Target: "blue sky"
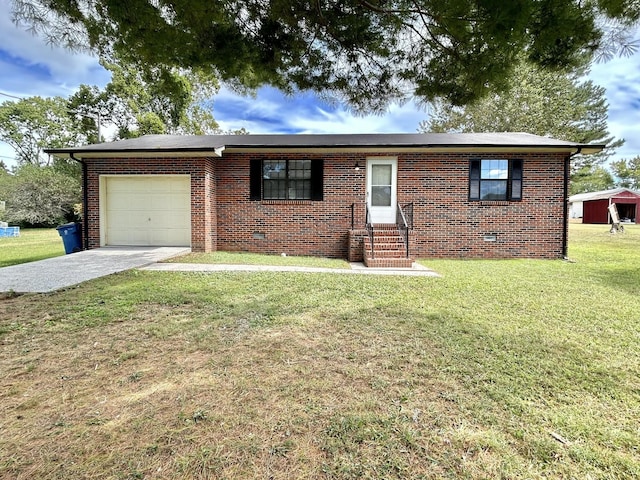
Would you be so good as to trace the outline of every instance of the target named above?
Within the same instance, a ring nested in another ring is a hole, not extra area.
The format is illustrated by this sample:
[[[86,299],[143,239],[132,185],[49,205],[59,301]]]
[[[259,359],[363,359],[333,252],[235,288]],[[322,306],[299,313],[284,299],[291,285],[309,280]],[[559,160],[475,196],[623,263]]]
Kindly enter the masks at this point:
[[[428,112],[413,101],[402,105],[392,105],[384,115],[357,116],[343,106],[325,103],[310,93],[289,97],[272,88],[261,88],[255,97],[242,97],[223,87],[214,100],[214,115],[223,129],[238,129],[243,127],[252,133],[342,133],[416,132],[419,122],[428,117]],[[10,7],[7,0],[0,0],[0,93],[0,102],[13,99],[7,95],[18,97],[71,95],[80,84],[104,86],[109,80],[108,73],[102,69],[95,58],[86,54],[76,54],[48,45],[39,38],[14,25],[10,19]],[[616,158],[631,158],[640,154],[640,53],[630,58],[617,58],[605,64],[595,64],[589,77],[597,84],[606,88],[609,105],[609,129],[612,135],[626,140],[625,145],[619,149]],[[15,152],[7,145],[0,141],[0,159],[10,166]]]

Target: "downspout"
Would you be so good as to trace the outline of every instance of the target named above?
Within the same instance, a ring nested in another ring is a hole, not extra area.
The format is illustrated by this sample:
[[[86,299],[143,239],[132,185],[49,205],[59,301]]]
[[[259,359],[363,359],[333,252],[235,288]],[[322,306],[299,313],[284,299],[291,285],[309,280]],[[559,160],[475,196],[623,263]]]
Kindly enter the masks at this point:
[[[562,244],[562,253],[563,259],[568,260],[568,231],[569,225],[568,210],[568,198],[570,174],[570,162],[573,157],[581,153],[583,147],[578,147],[577,151],[565,157],[564,168],[563,207],[563,216],[564,222]]]
[[[88,220],[88,181],[87,166],[86,162],[82,160],[75,157],[73,153],[70,153],[69,155],[71,159],[81,164],[82,168],[82,178],[83,200],[83,220],[82,224],[83,234],[83,249],[88,251],[89,247],[88,241],[89,239],[88,231],[89,233]]]

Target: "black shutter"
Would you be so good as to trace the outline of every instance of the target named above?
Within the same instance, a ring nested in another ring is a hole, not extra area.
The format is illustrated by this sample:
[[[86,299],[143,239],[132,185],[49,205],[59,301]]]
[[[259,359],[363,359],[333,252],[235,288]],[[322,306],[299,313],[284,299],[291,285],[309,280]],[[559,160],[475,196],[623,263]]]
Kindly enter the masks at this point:
[[[262,174],[262,160],[250,160],[250,200],[261,200]]]
[[[318,201],[323,201],[323,158],[318,160],[312,160],[311,165],[311,200]]]
[[[510,188],[510,200],[522,200],[522,178],[523,160],[513,160],[509,163],[511,163]]]
[[[470,160],[469,181],[469,200],[480,200],[480,176],[481,160]]]

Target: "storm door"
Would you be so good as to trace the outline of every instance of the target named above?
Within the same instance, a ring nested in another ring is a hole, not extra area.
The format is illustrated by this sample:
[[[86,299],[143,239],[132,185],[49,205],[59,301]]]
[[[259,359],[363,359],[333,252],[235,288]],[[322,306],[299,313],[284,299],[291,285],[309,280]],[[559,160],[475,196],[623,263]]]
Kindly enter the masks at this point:
[[[397,158],[380,157],[382,158],[371,158],[367,159],[367,204],[370,211],[372,223],[379,224],[391,224],[396,222],[397,192]]]

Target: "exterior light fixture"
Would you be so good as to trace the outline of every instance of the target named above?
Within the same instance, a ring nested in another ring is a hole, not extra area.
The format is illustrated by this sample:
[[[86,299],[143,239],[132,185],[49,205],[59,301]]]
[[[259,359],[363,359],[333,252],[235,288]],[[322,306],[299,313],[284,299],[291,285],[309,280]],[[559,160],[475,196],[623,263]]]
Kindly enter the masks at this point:
[[[358,162],[359,161],[357,161],[354,168],[355,171],[359,171],[361,168]]]

